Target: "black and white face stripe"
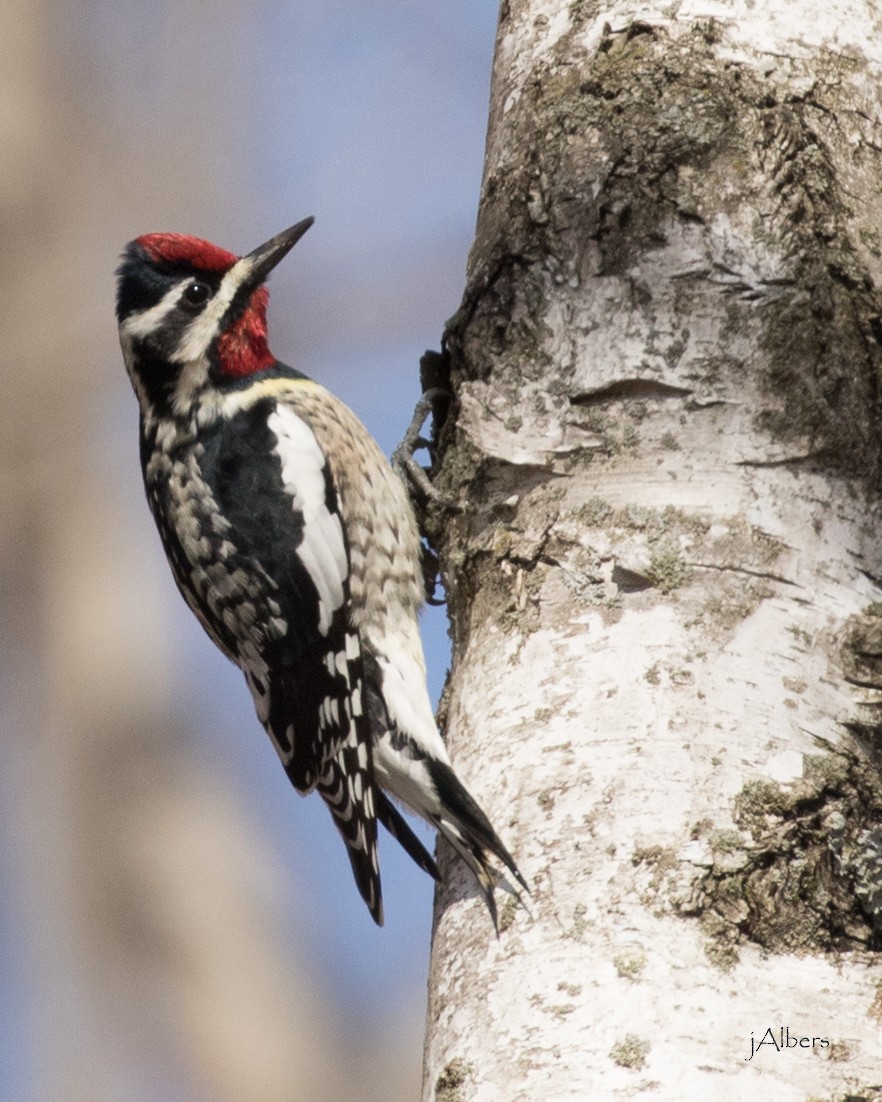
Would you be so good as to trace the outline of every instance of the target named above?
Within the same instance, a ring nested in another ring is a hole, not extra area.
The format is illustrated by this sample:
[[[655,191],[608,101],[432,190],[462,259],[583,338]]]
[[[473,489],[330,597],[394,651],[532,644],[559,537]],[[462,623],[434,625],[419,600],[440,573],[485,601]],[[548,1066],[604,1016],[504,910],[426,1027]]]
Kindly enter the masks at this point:
[[[119,318],[120,337],[134,343],[172,336],[174,342],[163,350],[170,362],[184,364],[203,356],[219,331],[239,291],[244,287],[251,291],[250,281],[254,268],[254,261],[247,256],[240,259],[223,274],[202,271],[177,273],[172,267],[164,278],[153,271],[153,280],[162,280],[158,287],[166,287],[157,302],[130,309]],[[195,283],[204,283],[210,291],[204,302],[193,302],[186,292]],[[139,299],[131,297],[130,302],[134,304]]]
[[[209,352],[213,343],[247,301],[252,289],[255,261],[247,256],[240,259],[224,273],[208,271],[186,271],[179,265],[170,265],[167,269],[136,262],[136,256],[120,268],[119,334],[126,366],[144,413],[171,408],[185,409],[207,384],[210,365]]]

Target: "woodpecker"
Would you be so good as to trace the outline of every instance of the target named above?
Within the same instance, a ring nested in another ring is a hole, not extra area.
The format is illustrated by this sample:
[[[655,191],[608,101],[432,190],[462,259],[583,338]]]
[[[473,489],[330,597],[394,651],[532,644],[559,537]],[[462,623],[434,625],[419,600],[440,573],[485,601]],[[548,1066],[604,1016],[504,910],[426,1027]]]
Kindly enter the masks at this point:
[[[426,686],[418,613],[423,597],[420,538],[405,486],[358,418],[325,388],[272,355],[267,336],[268,275],[314,222],[310,216],[241,258],[200,238],[174,233],[149,233],[127,244],[118,271],[117,319],[124,361],[140,407],[140,456],[147,498],[179,591],[212,640],[243,672],[258,714],[296,791],[320,792],[345,842],[357,887],[378,926],[384,921],[376,834],[378,820],[422,869],[438,881],[438,866],[395,805],[398,800],[436,827],[472,871],[496,925],[495,887],[518,893],[502,867],[527,891],[526,881],[482,810],[456,775],[434,720]]]

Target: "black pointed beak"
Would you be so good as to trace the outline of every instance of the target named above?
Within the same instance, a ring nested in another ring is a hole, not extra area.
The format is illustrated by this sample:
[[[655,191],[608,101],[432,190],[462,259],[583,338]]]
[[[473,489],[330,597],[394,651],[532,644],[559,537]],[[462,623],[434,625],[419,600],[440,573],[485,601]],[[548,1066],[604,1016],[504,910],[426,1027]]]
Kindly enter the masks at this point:
[[[253,266],[248,278],[248,283],[257,286],[265,280],[269,273],[287,254],[313,224],[314,218],[310,216],[270,239],[247,255]]]

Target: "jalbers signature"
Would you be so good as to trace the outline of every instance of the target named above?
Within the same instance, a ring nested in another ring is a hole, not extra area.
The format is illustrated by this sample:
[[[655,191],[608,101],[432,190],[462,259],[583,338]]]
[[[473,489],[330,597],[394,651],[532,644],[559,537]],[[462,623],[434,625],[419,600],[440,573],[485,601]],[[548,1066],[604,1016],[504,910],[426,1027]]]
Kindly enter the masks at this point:
[[[750,1036],[750,1056],[744,1057],[745,1061],[751,1061],[763,1046],[773,1047],[778,1053],[783,1049],[793,1049],[798,1047],[805,1049],[826,1048],[830,1047],[830,1040],[824,1037],[812,1036],[800,1036],[791,1032],[789,1027],[783,1025],[775,1029],[769,1025],[757,1042],[754,1031]]]

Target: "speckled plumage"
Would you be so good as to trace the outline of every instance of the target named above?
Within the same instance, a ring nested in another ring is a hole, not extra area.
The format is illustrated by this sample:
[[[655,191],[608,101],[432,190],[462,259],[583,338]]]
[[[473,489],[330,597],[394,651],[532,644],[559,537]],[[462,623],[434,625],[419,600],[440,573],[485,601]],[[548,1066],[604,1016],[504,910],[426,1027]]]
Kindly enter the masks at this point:
[[[275,360],[266,343],[266,274],[308,227],[309,219],[241,259],[204,241],[179,235],[146,235],[128,245],[119,274],[118,317],[124,358],[141,407],[141,458],[147,495],[176,583],[211,638],[243,671],[259,715],[294,786],[301,792],[319,790],[346,842],[357,885],[377,923],[382,921],[376,822],[380,821],[423,869],[438,878],[437,865],[386,795],[386,789],[440,829],[476,874],[495,918],[493,890],[500,877],[486,861],[491,853],[525,886],[519,871],[483,813],[453,773],[429,703],[417,616],[423,593],[420,538],[404,486],[356,415],[320,385]]]

